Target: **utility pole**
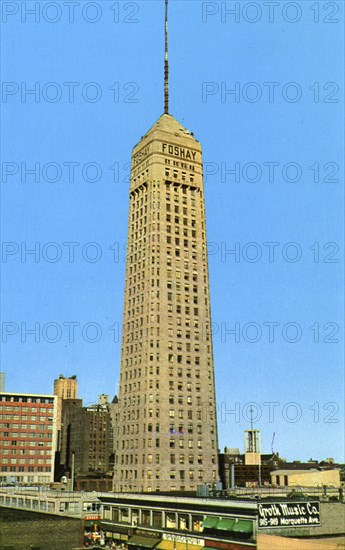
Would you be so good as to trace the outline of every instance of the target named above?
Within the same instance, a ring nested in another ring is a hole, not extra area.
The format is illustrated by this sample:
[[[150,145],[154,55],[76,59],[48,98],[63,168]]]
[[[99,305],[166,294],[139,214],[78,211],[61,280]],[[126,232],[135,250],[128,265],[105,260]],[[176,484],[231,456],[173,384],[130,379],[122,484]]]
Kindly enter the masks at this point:
[[[76,452],[72,451],[71,472],[71,490],[73,493],[74,489],[74,485],[75,469],[75,453]]]

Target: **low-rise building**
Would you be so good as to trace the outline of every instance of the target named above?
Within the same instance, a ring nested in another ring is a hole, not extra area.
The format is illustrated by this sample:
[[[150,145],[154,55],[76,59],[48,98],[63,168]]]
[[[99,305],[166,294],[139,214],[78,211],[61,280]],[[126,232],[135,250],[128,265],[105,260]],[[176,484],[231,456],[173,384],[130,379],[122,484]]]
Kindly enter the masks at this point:
[[[19,483],[42,484],[52,482],[54,477],[54,464],[57,433],[57,400],[55,395],[29,394],[2,392],[0,396],[0,460],[1,466],[0,479],[1,483]]]
[[[143,494],[139,496],[134,494],[113,493],[99,496],[102,506],[102,520],[100,526],[101,530],[105,533],[107,541],[112,541],[118,544],[126,544],[130,550],[145,548],[154,548],[160,550],[200,550],[201,546],[207,549],[236,550],[247,550],[251,548],[256,548],[257,503],[249,501],[210,499],[171,495]]]
[[[272,485],[294,487],[309,487],[328,486],[337,488],[341,486],[340,477],[340,470],[336,469],[327,469],[323,470],[319,469],[312,469],[306,470],[302,469],[298,470],[298,469],[293,470],[289,469],[281,469],[271,472],[271,481]]]
[[[255,487],[269,485],[271,481],[270,476],[271,471],[284,466],[285,461],[280,458],[278,453],[273,452],[270,454],[261,454],[260,430],[249,429],[244,431],[244,453],[240,453],[239,449],[225,447],[224,452],[219,454],[219,474],[224,490],[232,489],[236,487]]]

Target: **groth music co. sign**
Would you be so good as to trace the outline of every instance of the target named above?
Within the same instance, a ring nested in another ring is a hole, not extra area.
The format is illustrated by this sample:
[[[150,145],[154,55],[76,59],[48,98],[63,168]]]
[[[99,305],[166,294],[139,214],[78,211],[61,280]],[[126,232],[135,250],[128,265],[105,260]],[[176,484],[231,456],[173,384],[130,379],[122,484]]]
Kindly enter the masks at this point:
[[[311,502],[290,502],[260,503],[258,506],[259,517],[258,515],[258,528],[272,528],[313,526],[317,526],[321,525],[320,516],[320,502]]]

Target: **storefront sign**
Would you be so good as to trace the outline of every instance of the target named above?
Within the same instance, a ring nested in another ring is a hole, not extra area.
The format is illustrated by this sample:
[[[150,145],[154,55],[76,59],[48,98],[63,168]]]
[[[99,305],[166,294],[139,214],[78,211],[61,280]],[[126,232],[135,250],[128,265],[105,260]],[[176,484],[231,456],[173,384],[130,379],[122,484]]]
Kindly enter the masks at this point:
[[[293,502],[259,503],[258,508],[259,515],[258,522],[258,528],[273,528],[290,527],[317,526],[321,525],[320,516],[320,502],[298,502]]]
[[[201,539],[186,536],[174,535],[163,533],[162,535],[162,539],[170,541],[184,544],[188,545],[188,544],[192,545],[201,546],[201,547],[205,546],[205,541]]]
[[[86,515],[88,516],[84,516],[84,520],[87,521],[97,521],[101,519],[101,516],[99,515]]]

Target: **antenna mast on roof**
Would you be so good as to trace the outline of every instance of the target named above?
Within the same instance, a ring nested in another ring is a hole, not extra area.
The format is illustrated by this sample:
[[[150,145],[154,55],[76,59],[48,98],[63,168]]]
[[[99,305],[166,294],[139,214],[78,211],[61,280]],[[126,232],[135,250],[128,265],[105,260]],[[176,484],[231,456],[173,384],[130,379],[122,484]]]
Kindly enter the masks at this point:
[[[169,113],[169,70],[168,47],[168,0],[165,0],[165,60],[164,83],[164,113],[167,114]]]

